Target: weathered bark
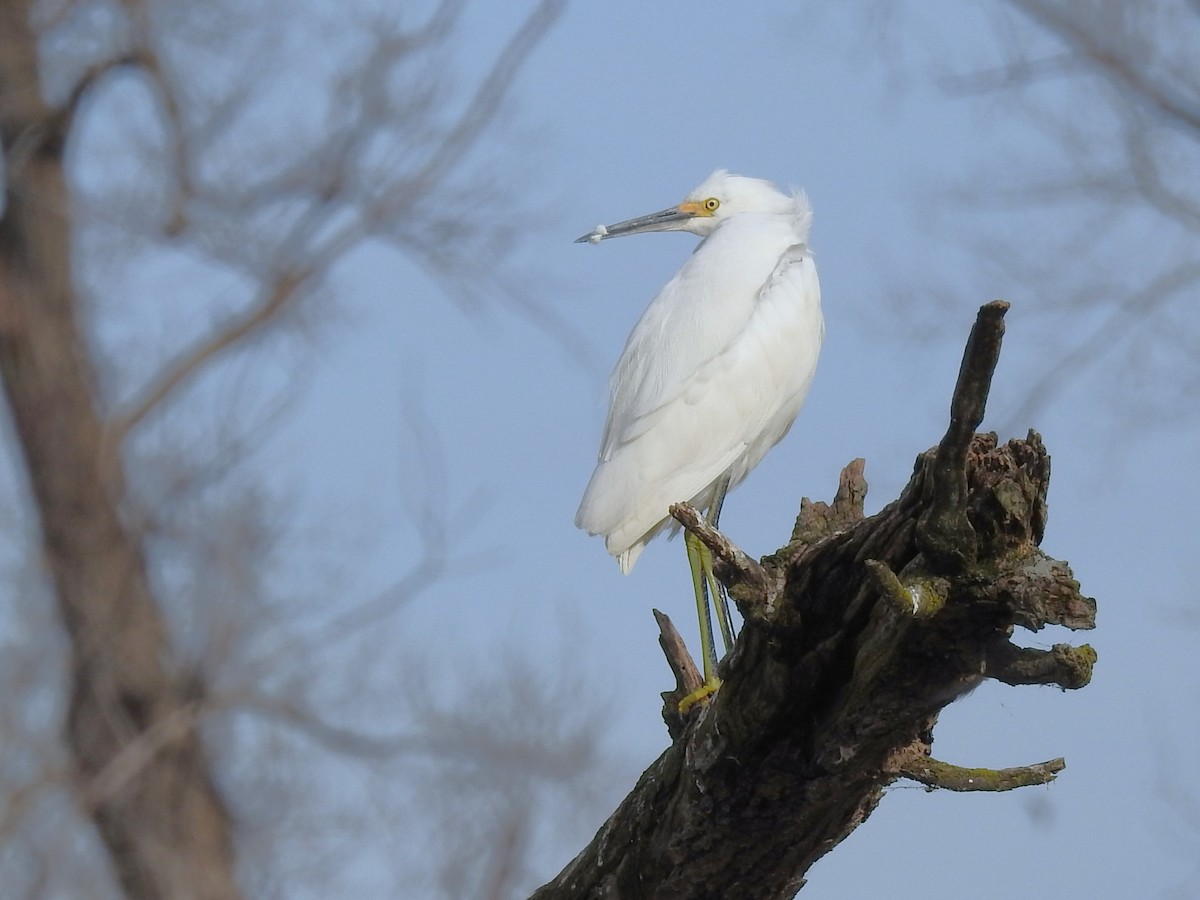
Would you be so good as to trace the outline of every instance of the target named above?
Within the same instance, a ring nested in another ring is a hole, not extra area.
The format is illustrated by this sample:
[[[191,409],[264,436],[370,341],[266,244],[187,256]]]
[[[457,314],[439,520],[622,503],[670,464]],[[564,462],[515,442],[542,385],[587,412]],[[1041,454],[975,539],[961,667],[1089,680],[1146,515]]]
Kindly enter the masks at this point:
[[[71,204],[64,173],[64,158],[75,102],[61,110],[47,106],[39,81],[36,36],[31,30],[27,3],[0,1],[0,145],[3,149],[3,216],[0,220],[0,373],[40,523],[45,562],[72,650],[67,738],[77,773],[76,798],[96,824],[126,895],[137,898],[236,898],[229,818],[212,781],[195,717],[196,703],[170,668],[171,653],[164,623],[148,579],[140,540],[120,518],[119,488],[100,465],[103,432],[72,279]]]
[[[952,404],[950,429],[938,446],[918,457],[913,478],[897,500],[869,519],[862,516],[865,486],[861,459],[846,467],[833,505],[805,502],[788,546],[759,563],[749,559],[684,506],[675,515],[714,551],[718,571],[746,619],[743,631],[720,669],[725,682],[713,701],[683,722],[674,711],[679,691],[664,695],[673,744],[647,771],[586,849],[534,897],[538,900],[577,898],[788,898],[802,888],[807,870],[871,814],[888,784],[902,776],[953,790],[1000,790],[1049,781],[1064,766],[1061,760],[1006,770],[965,769],[928,758],[933,727],[941,709],[989,676],[1011,684],[1039,683],[1074,688],[1087,684],[1096,653],[1089,647],[1056,646],[1052,651],[1025,650],[1009,643],[1015,624],[1035,630],[1050,622],[1083,629],[1094,626],[1095,602],[1081,595],[1068,567],[1038,550],[1045,524],[1049,457],[1037,434],[999,446],[993,434],[977,434],[998,353],[1007,303],[997,301],[983,307],[968,344]]]

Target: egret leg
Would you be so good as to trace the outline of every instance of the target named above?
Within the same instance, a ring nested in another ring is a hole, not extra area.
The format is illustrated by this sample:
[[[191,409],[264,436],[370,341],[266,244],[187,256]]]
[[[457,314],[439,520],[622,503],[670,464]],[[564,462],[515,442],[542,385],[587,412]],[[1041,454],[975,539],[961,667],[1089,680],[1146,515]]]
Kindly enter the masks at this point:
[[[726,653],[731,650],[736,636],[734,632],[727,591],[724,585],[718,581],[713,573],[713,561],[711,553],[708,548],[701,545],[704,555],[705,573],[714,603]],[[713,500],[706,517],[715,530],[718,526],[720,515],[729,485],[729,478],[727,474],[717,485]]]
[[[713,574],[713,558],[710,550],[705,546],[701,545],[701,562],[707,589],[706,593],[713,598],[713,605],[716,609],[718,623],[722,637],[725,652],[728,653],[732,648],[735,638],[726,588]]]
[[[714,643],[711,616],[708,598],[708,580],[711,576],[711,555],[707,570],[703,560],[708,551],[692,533],[685,532],[685,541],[696,599],[700,631],[704,684],[679,702],[679,711],[683,713],[715,692],[720,687],[720,681],[716,674],[717,662]]]

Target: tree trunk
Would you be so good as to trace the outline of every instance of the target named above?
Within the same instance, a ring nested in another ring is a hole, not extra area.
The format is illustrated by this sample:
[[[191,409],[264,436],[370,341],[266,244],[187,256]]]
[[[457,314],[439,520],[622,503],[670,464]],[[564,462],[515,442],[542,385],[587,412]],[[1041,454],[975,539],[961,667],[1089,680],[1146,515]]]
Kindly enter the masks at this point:
[[[27,3],[0,1],[0,137],[4,191],[0,224],[0,373],[40,523],[45,562],[70,644],[71,675],[67,738],[77,772],[76,793],[79,804],[94,820],[127,896],[138,898],[237,898],[229,819],[210,776],[196,721],[197,698],[190,698],[170,668],[171,652],[163,619],[149,582],[140,540],[120,518],[118,490],[101,463],[104,425],[96,409],[95,387],[72,280],[71,202],[64,175],[64,154],[75,103],[59,110],[46,105],[39,79],[37,38],[31,28]]]
[[[686,505],[673,513],[714,551],[718,572],[746,619],[743,631],[720,669],[724,684],[711,703],[682,717],[677,700],[694,687],[694,667],[678,651],[667,622],[663,644],[681,683],[665,697],[664,715],[674,740],[577,859],[533,896],[538,900],[590,898],[790,898],[802,887],[809,867],[870,816],[889,784],[901,776],[954,790],[1000,790],[1052,780],[1063,760],[999,771],[959,768],[928,757],[939,710],[986,679],[1077,688],[1087,684],[1096,655],[1089,646],[1031,650],[1009,642],[1015,626],[1093,628],[1095,602],[1081,595],[1068,567],[1038,550],[1045,523],[1049,457],[1036,432],[998,447],[995,434],[977,434],[998,353],[1007,303],[984,305],[970,337],[952,402],[950,429],[939,445],[918,458],[913,477],[899,498],[873,517],[863,518],[865,486],[861,459],[845,468],[834,504],[804,503],[790,543],[760,563],[747,558]]]

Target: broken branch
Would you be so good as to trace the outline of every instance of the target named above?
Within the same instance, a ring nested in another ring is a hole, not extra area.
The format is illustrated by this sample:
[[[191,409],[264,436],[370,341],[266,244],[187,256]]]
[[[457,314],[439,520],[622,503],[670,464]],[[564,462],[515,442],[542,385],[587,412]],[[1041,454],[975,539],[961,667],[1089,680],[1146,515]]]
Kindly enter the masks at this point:
[[[976,550],[973,529],[966,515],[967,483],[967,452],[976,429],[983,420],[992,377],[999,357],[1004,331],[1003,317],[1010,305],[1005,301],[997,300],[981,306],[966,346],[951,403],[950,424],[937,449],[928,473],[932,495],[928,509],[918,522],[917,537],[922,549],[947,564],[959,568],[974,561]]]
[[[682,638],[670,618],[655,608],[653,612],[660,629],[659,643],[676,680],[676,690],[661,693],[664,702],[663,717],[673,740],[684,730],[685,720],[678,710],[680,701],[698,689],[704,682]]]
[[[1057,773],[1065,769],[1065,759],[1059,758],[1032,765],[1002,769],[968,768],[950,764],[925,755],[902,763],[899,768],[899,774],[933,789],[942,789],[960,792],[994,791],[1005,791],[1023,787],[1049,783],[1055,779]]]
[[[1097,659],[1096,651],[1088,644],[1077,647],[1066,644],[1057,644],[1049,651],[1031,648],[1016,647],[1004,640],[990,648],[985,660],[983,675],[1010,685],[1053,684],[1065,689],[1076,689],[1086,686],[1090,681],[1093,667]]]

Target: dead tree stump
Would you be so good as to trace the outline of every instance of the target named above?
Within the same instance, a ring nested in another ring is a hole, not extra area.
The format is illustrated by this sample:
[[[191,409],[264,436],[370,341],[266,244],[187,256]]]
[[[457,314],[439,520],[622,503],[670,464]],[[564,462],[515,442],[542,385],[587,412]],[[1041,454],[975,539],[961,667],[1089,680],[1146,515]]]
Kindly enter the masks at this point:
[[[536,900],[719,898],[791,898],[802,886],[809,867],[869,817],[889,784],[901,777],[952,790],[1003,790],[1050,781],[1064,766],[1062,759],[1004,770],[964,768],[930,758],[932,732],[940,710],[988,677],[1013,685],[1046,684],[1072,689],[1087,685],[1097,655],[1090,646],[1057,645],[1049,651],[1022,648],[1009,641],[1017,625],[1034,631],[1050,623],[1083,630],[1094,627],[1095,603],[1082,595],[1067,565],[1041,552],[1051,460],[1036,431],[1000,446],[994,434],[977,434],[1000,347],[1007,302],[983,305],[970,335],[951,406],[951,423],[940,444],[918,457],[913,476],[899,498],[868,519],[863,516],[863,461],[846,466],[833,504],[805,502],[787,546],[756,563],[684,504],[671,510],[713,550],[720,576],[745,618],[743,631],[719,670],[725,682],[712,702],[681,717],[676,701],[694,687],[695,667],[662,614],[663,646],[680,684],[664,696],[664,716],[673,740],[589,844],[557,877],[534,894]]]

